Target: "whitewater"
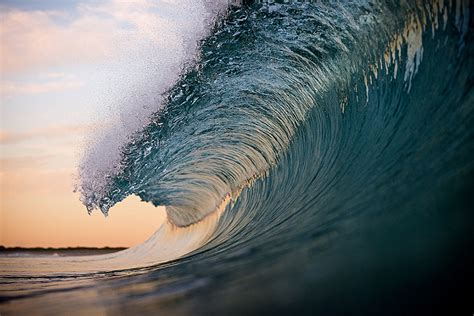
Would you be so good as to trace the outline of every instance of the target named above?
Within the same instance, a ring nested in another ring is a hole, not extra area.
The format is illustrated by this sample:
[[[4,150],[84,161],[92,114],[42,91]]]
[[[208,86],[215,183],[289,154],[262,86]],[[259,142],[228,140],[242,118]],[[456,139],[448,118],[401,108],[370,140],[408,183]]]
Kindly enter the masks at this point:
[[[474,61],[472,4],[469,0],[359,1],[295,1],[178,1],[174,11],[170,13],[168,35],[175,40],[174,50],[157,50],[152,69],[161,80],[142,85],[143,95],[156,94],[156,98],[134,98],[117,110],[115,123],[96,133],[85,149],[78,171],[77,189],[88,212],[98,210],[113,217],[113,206],[133,194],[156,206],[166,206],[167,219],[151,237],[140,245],[115,253],[97,256],[44,258],[0,258],[0,313],[66,314],[75,309],[93,313],[156,314],[291,314],[438,314],[458,308],[471,314],[467,293],[472,293],[474,236],[471,194],[474,187]]]

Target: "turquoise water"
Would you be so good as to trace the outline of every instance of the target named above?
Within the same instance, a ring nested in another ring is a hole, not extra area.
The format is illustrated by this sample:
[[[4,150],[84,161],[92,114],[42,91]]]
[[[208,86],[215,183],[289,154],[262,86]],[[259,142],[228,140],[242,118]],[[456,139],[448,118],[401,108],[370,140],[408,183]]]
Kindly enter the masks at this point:
[[[107,185],[98,190],[93,176],[83,179],[80,191],[88,210],[99,208],[104,212],[132,193],[156,205],[166,205],[169,223],[176,231],[155,234],[142,248],[122,254],[121,265],[104,265],[87,272],[69,271],[61,274],[62,268],[38,275],[37,263],[20,272],[11,269],[3,273],[0,311],[30,311],[66,313],[74,308],[87,308],[90,312],[241,315],[246,314],[434,314],[461,309],[472,314],[468,293],[472,293],[473,235],[472,189],[474,184],[474,107],[473,78],[474,62],[472,4],[468,1],[324,1],[316,3],[268,4],[255,3],[232,7],[201,44],[200,59],[166,95],[166,106],[151,116],[150,123],[122,148],[121,168],[107,175]],[[32,287],[25,286],[26,279],[43,284]],[[149,259],[164,250],[157,260]],[[93,264],[81,262],[76,266]]]

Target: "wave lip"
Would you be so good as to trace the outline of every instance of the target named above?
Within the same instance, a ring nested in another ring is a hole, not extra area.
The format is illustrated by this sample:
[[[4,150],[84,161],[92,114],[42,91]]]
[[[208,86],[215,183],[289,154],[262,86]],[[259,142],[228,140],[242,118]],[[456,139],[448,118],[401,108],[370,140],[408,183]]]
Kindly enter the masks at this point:
[[[168,1],[164,0],[154,1],[147,0],[131,5],[127,3],[119,4],[130,15],[144,16],[145,21],[136,21],[137,29],[130,30],[131,34],[138,34],[144,40],[135,44],[130,50],[131,57],[125,51],[121,54],[127,56],[117,67],[125,67],[130,70],[124,81],[125,91],[118,91],[115,102],[119,104],[114,111],[109,114],[109,120],[103,129],[96,129],[90,137],[79,166],[76,188],[81,194],[81,199],[89,212],[99,207],[105,215],[113,204],[106,196],[115,177],[123,171],[123,151],[150,122],[150,117],[164,106],[167,92],[179,79],[181,75],[196,65],[199,53],[199,42],[208,35],[218,19],[224,16],[229,4],[228,0],[192,0]]]

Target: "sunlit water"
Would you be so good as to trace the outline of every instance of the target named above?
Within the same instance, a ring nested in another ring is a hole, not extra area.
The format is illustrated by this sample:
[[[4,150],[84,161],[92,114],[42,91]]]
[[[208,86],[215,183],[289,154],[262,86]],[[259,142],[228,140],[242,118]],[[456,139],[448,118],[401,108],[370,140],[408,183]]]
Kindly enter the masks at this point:
[[[164,96],[165,105],[147,117],[150,123],[121,148],[120,167],[89,165],[93,159],[84,159],[80,191],[88,209],[100,208],[104,212],[132,193],[156,205],[166,205],[168,219],[147,242],[124,251],[100,256],[41,258],[0,258],[1,312],[84,313],[245,314],[305,313],[310,314],[427,314],[464,309],[471,314],[468,297],[473,279],[473,218],[471,194],[474,183],[474,110],[473,77],[474,62],[472,4],[468,1],[325,1],[313,4],[287,4],[232,6],[201,44],[199,59]],[[101,154],[101,147],[95,146],[90,158]]]

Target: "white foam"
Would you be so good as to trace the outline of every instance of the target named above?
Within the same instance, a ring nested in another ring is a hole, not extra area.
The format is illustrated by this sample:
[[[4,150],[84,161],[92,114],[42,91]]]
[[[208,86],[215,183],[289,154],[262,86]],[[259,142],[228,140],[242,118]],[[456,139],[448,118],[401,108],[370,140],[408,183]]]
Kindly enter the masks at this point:
[[[157,1],[139,0],[137,1],[111,1],[105,6],[93,6],[86,9],[106,14],[123,23],[128,35],[117,38],[121,50],[109,64],[110,91],[101,91],[107,95],[104,106],[108,106],[107,122],[90,137],[79,166],[78,190],[83,194],[83,202],[87,202],[87,194],[100,194],[105,192],[109,178],[120,170],[121,148],[130,140],[130,136],[140,130],[146,125],[151,114],[163,107],[163,94],[175,84],[182,72],[196,61],[199,51],[199,43],[209,32],[216,18],[227,10],[228,0],[161,0]]]

